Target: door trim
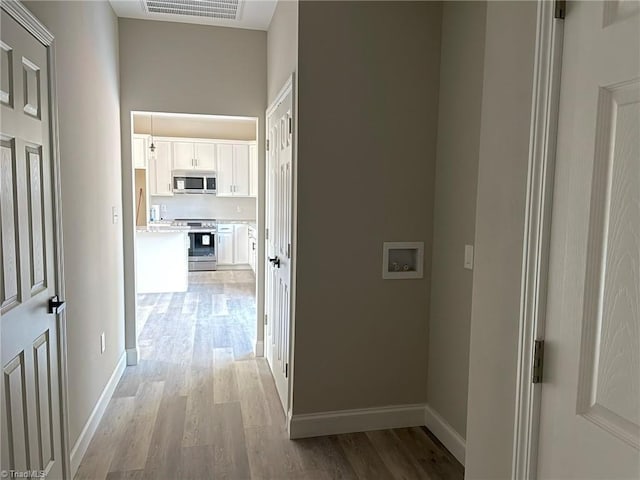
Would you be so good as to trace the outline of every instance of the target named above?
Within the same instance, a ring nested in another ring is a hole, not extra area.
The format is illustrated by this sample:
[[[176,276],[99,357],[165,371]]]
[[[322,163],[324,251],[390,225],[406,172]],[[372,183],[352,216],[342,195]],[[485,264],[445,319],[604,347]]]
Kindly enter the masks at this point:
[[[546,317],[546,299],[553,188],[555,168],[555,158],[562,58],[563,20],[555,18],[555,2],[538,0],[532,107],[529,150],[522,274],[519,325],[517,384],[513,450],[512,479],[536,478],[537,457],[542,383],[532,384],[533,341],[544,338],[544,325]]]
[[[291,200],[292,204],[291,221],[291,244],[290,271],[290,300],[289,333],[289,364],[287,388],[287,404],[285,410],[285,416],[287,420],[287,429],[291,439],[291,420],[293,383],[294,371],[294,356],[295,314],[297,240],[297,129],[298,125],[297,110],[297,104],[296,73],[292,72],[274,99],[265,112],[265,146],[269,136],[269,117],[277,108],[287,95],[291,92],[293,130],[292,135],[292,156],[291,160],[292,168],[291,177],[292,185]],[[266,189],[268,170],[268,158],[269,152],[265,149],[265,226],[266,224],[266,206],[267,194]],[[265,258],[263,263],[266,263],[268,245],[265,235],[263,239],[265,251]],[[264,312],[267,313],[267,297],[266,290],[263,298]],[[266,289],[266,277],[268,270],[263,271],[263,281]],[[266,330],[263,322],[263,341],[266,341]],[[264,353],[264,342],[262,348]]]
[[[60,298],[66,298],[64,284],[63,238],[62,225],[61,186],[59,144],[58,116],[56,92],[55,49],[54,35],[18,0],[2,0],[0,4],[2,9],[46,48],[47,52],[49,113],[50,117],[50,144],[51,172],[53,199],[53,212],[55,281],[56,292]],[[57,317],[59,364],[58,365],[60,384],[60,402],[61,452],[62,469],[64,478],[71,478],[70,470],[67,389],[67,344],[66,311],[62,311]]]

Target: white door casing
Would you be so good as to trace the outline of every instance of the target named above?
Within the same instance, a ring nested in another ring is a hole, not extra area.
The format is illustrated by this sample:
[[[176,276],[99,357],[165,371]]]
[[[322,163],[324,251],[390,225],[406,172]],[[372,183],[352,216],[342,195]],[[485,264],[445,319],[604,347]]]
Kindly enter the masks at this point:
[[[0,52],[3,70],[0,97],[2,122],[0,136],[0,272],[0,325],[2,374],[3,378],[0,384],[1,428],[0,470],[43,471],[47,478],[61,478],[68,475],[68,447],[66,439],[65,335],[64,314],[49,314],[49,299],[58,293],[63,294],[63,279],[61,245],[59,172],[56,146],[55,103],[48,93],[54,91],[52,37],[21,4],[2,2]]]
[[[537,473],[540,478],[640,478],[640,2],[569,2],[564,25],[564,38],[552,227],[551,231],[545,349],[544,380],[542,389]]]
[[[265,327],[265,355],[272,371],[278,393],[285,412],[288,412],[291,314],[292,246],[292,236],[293,218],[292,214],[293,188],[292,162],[293,158],[293,82],[291,78],[274,104],[267,112],[267,137],[269,144],[267,155],[266,204],[266,223],[268,231],[266,242],[265,295],[265,311],[267,315],[267,323]]]

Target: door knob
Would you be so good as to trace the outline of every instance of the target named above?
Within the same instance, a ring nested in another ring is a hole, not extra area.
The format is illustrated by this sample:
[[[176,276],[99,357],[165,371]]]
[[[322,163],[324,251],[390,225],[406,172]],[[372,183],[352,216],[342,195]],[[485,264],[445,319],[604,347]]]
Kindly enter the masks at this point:
[[[272,264],[278,268],[280,268],[280,260],[277,256],[273,258],[269,258],[269,260]]]
[[[64,301],[59,300],[58,295],[54,296],[49,299],[48,312],[51,314],[60,314],[64,310],[66,306],[66,302]]]

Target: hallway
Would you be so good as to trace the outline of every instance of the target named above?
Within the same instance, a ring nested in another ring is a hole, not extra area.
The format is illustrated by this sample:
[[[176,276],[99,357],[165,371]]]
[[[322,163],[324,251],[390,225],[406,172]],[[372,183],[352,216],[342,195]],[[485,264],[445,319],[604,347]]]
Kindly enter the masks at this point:
[[[463,478],[462,466],[421,428],[411,428],[333,436],[292,441],[287,439],[285,419],[267,363],[253,354],[255,339],[255,289],[253,275],[247,271],[191,273],[189,291],[183,294],[140,295],[138,308],[141,333],[139,338],[140,364],[126,369],[76,475],[76,479],[148,479],[159,480],[190,479],[369,479]]]

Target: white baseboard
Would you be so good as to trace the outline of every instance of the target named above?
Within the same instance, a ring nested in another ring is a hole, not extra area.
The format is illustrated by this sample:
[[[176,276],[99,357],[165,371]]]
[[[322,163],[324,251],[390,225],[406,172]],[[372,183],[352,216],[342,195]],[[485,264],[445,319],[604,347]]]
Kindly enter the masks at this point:
[[[262,340],[258,340],[257,342],[256,340],[255,351],[255,356],[258,357],[263,357],[264,355],[264,343]]]
[[[139,358],[138,353],[138,349],[136,348],[132,348],[130,349],[126,349],[126,365],[129,366],[134,366],[138,364]]]
[[[424,425],[425,404],[410,404],[384,407],[323,412],[324,413],[292,415],[289,422],[289,430],[290,438],[300,438],[366,431],[417,426]]]
[[[124,351],[98,400],[94,408],[71,451],[70,457],[71,469],[71,477],[74,478],[82,459],[97,428],[109,402],[122,375],[125,369],[127,361],[127,355]]]
[[[445,420],[434,410],[427,405],[423,408],[425,413],[424,421],[427,427],[439,440],[454,456],[462,465],[465,465],[466,440]]]

